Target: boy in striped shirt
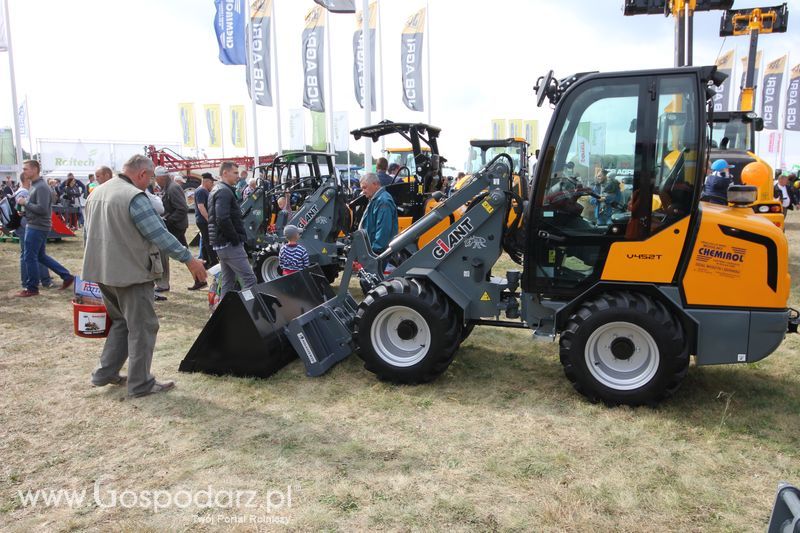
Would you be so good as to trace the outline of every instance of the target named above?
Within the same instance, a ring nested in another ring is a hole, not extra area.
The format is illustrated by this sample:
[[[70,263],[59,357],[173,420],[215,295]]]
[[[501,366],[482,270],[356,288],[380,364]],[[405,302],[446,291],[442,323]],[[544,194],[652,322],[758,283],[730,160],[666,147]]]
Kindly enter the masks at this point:
[[[282,246],[279,255],[279,266],[283,275],[288,275],[310,266],[310,262],[308,253],[304,246],[298,243],[300,232],[299,228],[294,225],[287,225],[284,230],[284,235],[288,242]]]

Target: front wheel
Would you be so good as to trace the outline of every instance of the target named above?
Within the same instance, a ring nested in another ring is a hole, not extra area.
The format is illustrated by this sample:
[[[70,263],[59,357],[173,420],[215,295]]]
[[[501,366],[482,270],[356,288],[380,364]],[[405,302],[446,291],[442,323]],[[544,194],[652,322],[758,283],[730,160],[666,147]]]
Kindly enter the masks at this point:
[[[681,324],[662,303],[640,293],[623,291],[602,294],[580,306],[570,318],[560,340],[560,357],[566,377],[571,381],[575,389],[593,402],[600,401],[612,405],[653,405],[671,396],[679,387],[688,370],[689,357],[688,347]]]
[[[281,276],[281,270],[279,266],[278,250],[271,248],[258,252],[254,260],[253,269],[259,283],[271,281]]]

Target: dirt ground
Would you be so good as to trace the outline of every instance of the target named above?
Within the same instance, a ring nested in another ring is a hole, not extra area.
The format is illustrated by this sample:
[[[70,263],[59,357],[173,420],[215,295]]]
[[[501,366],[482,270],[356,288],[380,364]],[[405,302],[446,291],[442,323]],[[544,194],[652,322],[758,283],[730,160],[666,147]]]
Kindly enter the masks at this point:
[[[19,287],[17,244],[0,243],[0,294],[4,296],[0,320],[0,530],[289,530],[748,531],[765,529],[779,480],[800,483],[800,336],[788,337],[777,351],[762,362],[747,365],[692,368],[678,395],[658,408],[609,408],[588,403],[573,391],[562,374],[555,344],[531,340],[530,332],[479,327],[464,344],[451,368],[436,382],[414,388],[377,382],[354,355],[322,378],[306,378],[298,360],[267,381],[177,373],[178,365],[207,319],[206,295],[185,290],[191,283],[187,270],[173,262],[174,279],[168,301],[157,305],[161,328],[152,368],[157,377],[177,379],[175,392],[130,401],[118,387],[92,388],[88,383],[103,342],[73,336],[70,294],[50,289],[37,298],[9,298]],[[800,214],[789,221],[794,306],[799,308]],[[48,252],[76,273],[81,265],[80,238],[48,245]]]

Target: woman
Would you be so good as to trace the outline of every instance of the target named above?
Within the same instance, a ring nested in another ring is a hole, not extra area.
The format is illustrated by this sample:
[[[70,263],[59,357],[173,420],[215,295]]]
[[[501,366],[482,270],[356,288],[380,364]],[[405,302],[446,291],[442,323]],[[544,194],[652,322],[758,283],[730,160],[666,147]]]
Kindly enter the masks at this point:
[[[76,178],[71,173],[63,185],[62,190],[61,203],[66,209],[68,224],[73,231],[77,229],[79,220],[78,213],[80,209],[80,199],[82,195],[82,191],[77,182]]]

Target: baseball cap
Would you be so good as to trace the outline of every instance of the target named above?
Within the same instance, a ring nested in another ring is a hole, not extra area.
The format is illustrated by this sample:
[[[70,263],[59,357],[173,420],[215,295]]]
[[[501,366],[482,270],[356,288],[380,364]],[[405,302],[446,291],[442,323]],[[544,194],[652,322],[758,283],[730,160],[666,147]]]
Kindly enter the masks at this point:
[[[293,225],[287,225],[284,229],[284,235],[286,238],[290,238],[294,236],[299,236],[301,233],[301,231],[297,226]]]
[[[728,168],[733,168],[733,165],[729,165],[727,161],[723,159],[718,159],[712,163],[711,168],[712,171],[720,171],[724,170]]]
[[[154,175],[157,177],[170,175],[170,172],[163,166],[156,166],[154,170]]]
[[[203,179],[207,179],[213,181],[218,181],[210,172],[206,172],[201,174]]]

